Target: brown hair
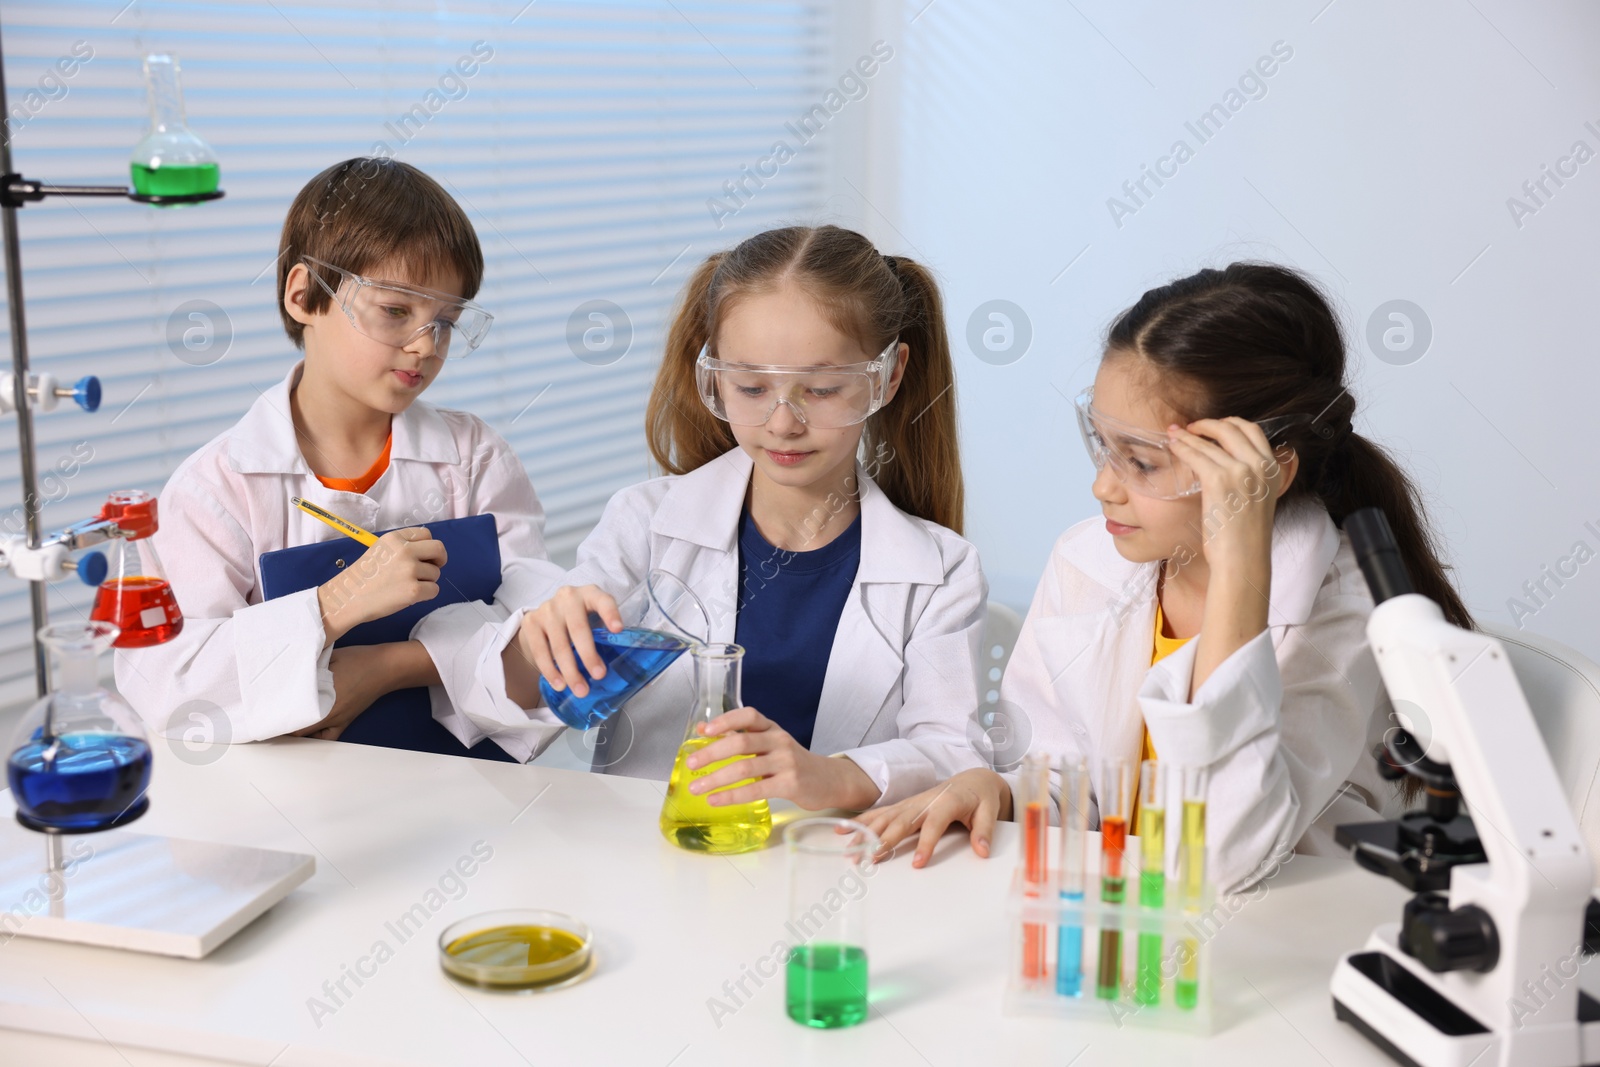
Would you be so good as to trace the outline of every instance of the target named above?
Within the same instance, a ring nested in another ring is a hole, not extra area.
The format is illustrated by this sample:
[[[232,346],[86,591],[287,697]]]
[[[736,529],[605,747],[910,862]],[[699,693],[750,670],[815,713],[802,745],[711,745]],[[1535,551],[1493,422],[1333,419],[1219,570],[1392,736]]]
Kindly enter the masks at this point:
[[[1271,263],[1234,263],[1220,270],[1208,269],[1147,292],[1118,318],[1108,332],[1105,359],[1134,353],[1167,378],[1164,399],[1187,418],[1239,416],[1252,421],[1304,413],[1311,421],[1290,428],[1281,439],[1299,454],[1300,469],[1284,498],[1311,495],[1321,501],[1336,524],[1361,507],[1379,507],[1386,514],[1416,591],[1435,601],[1452,624],[1471,629],[1474,623],[1440,558],[1437,538],[1427,523],[1420,492],[1386,449],[1351,428],[1357,404],[1347,383],[1345,338],[1330,304],[1313,282],[1297,272]]]
[[[297,347],[303,347],[303,325],[292,318],[283,305],[288,275],[305,254],[359,274],[385,263],[396,263],[405,269],[411,281],[421,285],[449,270],[460,278],[462,298],[473,299],[481,285],[484,269],[482,252],[472,224],[455,200],[434,180],[411,165],[389,158],[355,157],[325,169],[302,188],[291,205],[282,230],[277,268],[278,309],[289,337]],[[304,307],[313,314],[326,310],[331,301],[327,291],[313,281],[305,291]],[[322,277],[335,292],[341,279],[336,274]]]
[[[908,347],[907,366],[896,397],[868,419],[862,440],[876,482],[899,509],[959,532],[963,527],[964,489],[959,456],[953,369],[939,289],[928,269],[906,258],[884,256],[860,233],[830,225],[775,229],[750,237],[731,250],[712,255],[692,274],[668,333],[666,349],[647,408],[646,429],[651,454],[663,471],[686,474],[737,446],[730,426],[715,417],[700,399],[694,365],[703,345],[715,350],[716,328],[732,300],[794,284],[810,297],[837,330],[858,342],[864,352],[876,354],[897,339]]]

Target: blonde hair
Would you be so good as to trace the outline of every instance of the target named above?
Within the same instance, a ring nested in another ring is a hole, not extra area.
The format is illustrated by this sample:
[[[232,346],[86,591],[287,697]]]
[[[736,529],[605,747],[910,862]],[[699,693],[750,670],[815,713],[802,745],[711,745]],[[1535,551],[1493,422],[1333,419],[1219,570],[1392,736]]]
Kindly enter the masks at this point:
[[[858,342],[864,352],[877,353],[897,339],[908,347],[905,371],[896,398],[868,419],[861,442],[873,460],[873,479],[899,509],[959,532],[963,528],[964,488],[959,455],[953,366],[938,287],[928,269],[908,258],[883,256],[861,233],[830,226],[777,228],[751,237],[729,251],[713,254],[696,270],[686,286],[669,331],[665,352],[647,408],[646,431],[651,454],[664,472],[686,474],[737,446],[733,432],[702,403],[695,378],[695,363],[702,346],[714,345],[717,327],[731,302],[752,293],[772,292],[788,282],[808,295],[837,330]]]

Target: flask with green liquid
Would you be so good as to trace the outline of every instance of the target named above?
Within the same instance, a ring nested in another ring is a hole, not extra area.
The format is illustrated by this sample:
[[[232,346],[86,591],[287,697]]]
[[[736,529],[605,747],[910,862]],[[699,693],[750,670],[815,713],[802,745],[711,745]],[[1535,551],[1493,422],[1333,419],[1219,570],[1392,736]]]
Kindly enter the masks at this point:
[[[216,154],[209,144],[188,127],[185,117],[178,62],[174,56],[153,54],[145,57],[144,68],[148,90],[151,118],[151,130],[135,148],[130,161],[131,181],[138,195],[181,198],[213,193],[219,187],[220,171]]]
[[[682,743],[674,763],[660,817],[660,829],[668,841],[686,850],[717,854],[747,852],[764,846],[773,825],[766,800],[717,806],[707,803],[711,794],[691,794],[689,785],[749,755],[737,756],[692,770],[686,767],[686,758],[721,738],[701,736],[698,727],[722,714],[742,706],[741,685],[743,648],[736,644],[704,644],[691,647],[696,695]]]

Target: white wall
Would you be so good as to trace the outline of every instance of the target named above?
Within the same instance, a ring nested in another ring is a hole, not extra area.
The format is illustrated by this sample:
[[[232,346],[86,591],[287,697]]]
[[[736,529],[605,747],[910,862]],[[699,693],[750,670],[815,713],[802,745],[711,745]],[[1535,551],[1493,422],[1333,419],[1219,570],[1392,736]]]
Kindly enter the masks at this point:
[[[1145,289],[1203,266],[1245,257],[1274,259],[1310,271],[1338,298],[1349,330],[1361,430],[1398,450],[1425,491],[1471,607],[1485,621],[1511,622],[1509,597],[1537,610],[1522,623],[1600,658],[1600,560],[1582,566],[1538,606],[1521,588],[1583,543],[1600,554],[1600,474],[1593,423],[1600,207],[1600,156],[1585,164],[1534,213],[1514,221],[1506,201],[1581,142],[1600,154],[1600,6],[1577,3],[1522,5],[1499,0],[1397,4],[1358,0],[1180,5],[1079,0],[882,0],[857,30],[885,37],[897,51],[870,97],[876,157],[834,201],[841,221],[865,227],[886,248],[924,258],[943,275],[959,366],[971,538],[979,545],[997,598],[1025,607],[1054,536],[1097,509],[1067,399],[1090,380],[1104,327]],[[965,342],[968,317],[993,298],[1015,302],[1032,325],[1031,347],[1009,366],[981,362]],[[1415,302],[1432,324],[1432,343],[1420,359],[1401,365],[1378,360],[1363,337],[1372,313],[1395,298]],[[1185,129],[1278,42],[1293,52],[1206,144]],[[1182,138],[1195,156],[1118,226],[1106,203]]]

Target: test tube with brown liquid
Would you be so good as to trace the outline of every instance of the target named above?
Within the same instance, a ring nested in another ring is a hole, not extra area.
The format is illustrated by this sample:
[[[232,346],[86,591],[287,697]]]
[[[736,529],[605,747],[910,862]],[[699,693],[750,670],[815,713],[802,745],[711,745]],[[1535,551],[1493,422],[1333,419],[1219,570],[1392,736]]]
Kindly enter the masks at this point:
[[[1101,899],[1103,903],[1120,904],[1125,900],[1126,878],[1124,863],[1128,820],[1132,804],[1132,767],[1126,759],[1112,759],[1104,761],[1101,785],[1100,807],[1102,846],[1101,869]],[[1121,931],[1113,927],[1102,927],[1096,989],[1099,999],[1119,999],[1121,983]]]

